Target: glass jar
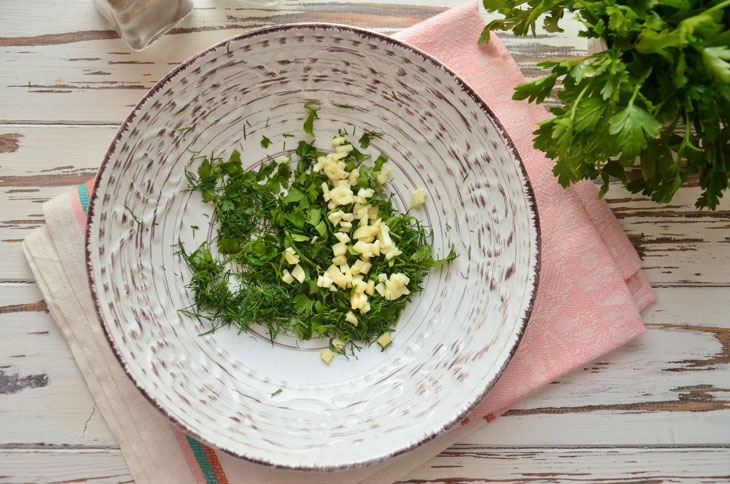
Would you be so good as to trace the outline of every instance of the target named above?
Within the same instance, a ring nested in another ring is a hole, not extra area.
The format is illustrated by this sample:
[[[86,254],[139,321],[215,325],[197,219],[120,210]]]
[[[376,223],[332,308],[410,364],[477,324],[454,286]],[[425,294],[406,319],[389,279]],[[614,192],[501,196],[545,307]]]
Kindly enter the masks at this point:
[[[135,50],[142,50],[168,31],[191,12],[193,7],[193,0],[93,0],[96,7],[128,46]]]

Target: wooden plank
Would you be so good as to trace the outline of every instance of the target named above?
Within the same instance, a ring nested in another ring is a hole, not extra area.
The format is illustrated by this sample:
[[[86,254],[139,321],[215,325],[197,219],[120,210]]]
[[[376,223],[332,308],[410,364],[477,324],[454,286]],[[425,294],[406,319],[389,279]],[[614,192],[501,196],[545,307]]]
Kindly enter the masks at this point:
[[[37,484],[85,483],[102,484],[129,484],[133,481],[120,450],[75,450],[0,450],[0,484],[32,483]]]
[[[18,18],[34,18],[38,26],[36,32],[15,28],[7,28],[11,33],[0,39],[0,48],[3,52],[0,71],[0,104],[7,107],[0,116],[11,122],[65,122],[120,123],[145,92],[177,64],[206,47],[256,27],[277,23],[312,21],[327,21],[393,31],[411,25],[442,11],[445,7],[367,4],[351,5],[337,3],[287,4],[283,9],[269,10],[239,9],[235,2],[222,3],[209,1],[202,3],[181,25],[143,52],[131,52],[95,12],[90,2],[79,2],[73,9],[60,3],[40,4],[17,4],[17,9],[0,24],[0,32],[6,33],[5,25]],[[52,26],[74,26],[80,30],[64,31]],[[73,54],[69,54],[68,44],[73,44]],[[444,6],[453,5],[459,2],[453,1]],[[53,66],[44,70],[38,66]],[[42,21],[53,18],[54,22]]]
[[[176,65],[204,48],[256,27],[289,22],[320,21],[349,24],[391,34],[461,3],[461,0],[446,0],[425,5],[400,4],[317,2],[306,3],[290,2],[278,10],[240,10],[235,2],[205,1],[177,28],[143,52],[131,52],[103,22],[89,2],[77,1],[72,7],[63,2],[27,2],[14,4],[9,14],[0,19],[0,87],[0,104],[5,107],[0,114],[0,123],[120,123],[148,89]],[[575,20],[565,19],[566,32],[527,38],[515,38],[507,33],[502,36],[509,50],[519,62],[528,76],[541,75],[535,64],[540,59],[581,55],[586,50],[573,47],[577,42],[583,46],[585,41],[576,37],[579,24]],[[63,31],[73,25],[74,32]],[[18,18],[34,20],[18,22]]]
[[[630,484],[640,484],[668,482],[677,483],[701,482],[706,484],[726,482],[730,475],[730,449],[706,447],[692,448],[594,448],[524,449],[460,444],[446,451],[400,480],[398,484],[451,483],[519,483],[546,484],[560,482],[588,483],[603,482]],[[23,482],[46,484],[65,482],[88,482],[110,484],[119,484],[132,482],[120,451],[111,450],[0,450],[0,459],[7,469],[0,478],[1,484],[13,484]]]
[[[543,484],[560,482],[583,483],[605,482],[630,484],[698,482],[709,483],[727,482],[730,477],[730,448],[695,448],[635,449],[607,448],[590,449],[572,448],[550,449],[505,449],[466,444],[453,447],[410,474],[398,484],[453,483],[520,483]]]
[[[32,276],[22,255],[20,242],[34,228],[43,223],[41,203],[93,177],[116,131],[116,127],[83,127],[57,126],[49,127],[0,125],[0,179],[0,252],[9,256],[0,258],[0,281],[16,280],[31,281]],[[654,285],[730,285],[730,238],[727,234],[730,227],[730,196],[724,199],[716,212],[699,211],[694,208],[694,202],[701,190],[696,187],[687,187],[679,191],[671,205],[659,206],[638,196],[631,195],[619,186],[613,186],[607,200],[643,259],[647,276]]]
[[[648,333],[616,351],[566,376],[520,403],[503,418],[498,419],[468,440],[473,443],[524,446],[576,445],[727,444],[730,417],[730,322],[722,311],[709,311],[698,317],[695,309],[712,300],[729,300],[730,287],[701,289],[687,288],[659,288],[659,304],[647,311]],[[8,422],[0,436],[0,445],[116,445],[97,413],[93,412],[93,403],[62,337],[44,306],[36,287],[25,284],[0,284],[0,372],[24,384],[13,393],[0,394],[0,421]],[[46,384],[33,386],[33,376]]]
[[[724,197],[716,211],[694,209],[694,204],[702,190],[695,184],[688,184],[679,191],[669,205],[659,205],[639,195],[630,194],[618,184],[613,184],[606,200],[644,262],[644,267],[653,285],[675,284],[729,284],[730,276],[725,269],[730,263],[730,238],[727,233],[730,228],[730,197]]]
[[[50,316],[36,285],[1,285],[0,312],[0,416],[3,428],[0,444],[11,445],[32,445],[67,441],[69,445],[91,446],[116,444],[101,416],[96,410],[93,399],[87,388],[63,337]]]
[[[390,0],[383,2],[364,0],[333,1],[329,0],[288,0],[283,2],[281,7],[270,9],[257,7],[246,1],[234,0],[196,0],[193,12],[176,27],[177,34],[201,27],[215,28],[235,26],[246,22],[253,25],[259,25],[267,19],[279,20],[275,23],[302,21],[291,17],[298,13],[321,14],[324,18],[328,15],[340,15],[329,20],[342,23],[349,17],[356,19],[358,15],[369,15],[383,19],[393,18],[421,20],[460,3],[458,0],[428,0],[415,2],[411,0]],[[71,43],[85,41],[81,35],[73,35],[83,31],[94,38],[102,37],[102,32],[111,31],[111,27],[100,17],[93,5],[83,0],[51,0],[29,5],[20,2],[4,7],[4,18],[0,20],[0,46],[35,46],[55,39],[57,43]]]
[[[116,127],[73,127],[55,128],[12,126],[0,126],[0,255],[0,281],[32,281],[33,277],[22,252],[21,242],[32,230],[43,224],[42,203],[71,189],[94,176],[116,131]]]

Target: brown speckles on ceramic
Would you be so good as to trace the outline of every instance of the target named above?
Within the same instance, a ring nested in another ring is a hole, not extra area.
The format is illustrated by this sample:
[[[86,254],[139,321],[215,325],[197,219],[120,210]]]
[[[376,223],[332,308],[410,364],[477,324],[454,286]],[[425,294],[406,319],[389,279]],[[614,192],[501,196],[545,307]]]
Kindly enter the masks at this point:
[[[330,470],[366,465],[409,450],[461,421],[495,382],[515,350],[533,304],[539,264],[539,232],[533,196],[515,148],[485,104],[451,72],[426,55],[389,37],[343,26],[302,24],[267,28],[234,38],[195,56],[163,79],[138,105],[117,134],[99,174],[90,204],[87,249],[90,283],[107,336],[128,374],[152,403],[186,431],[226,451],[259,463],[295,469]],[[240,335],[232,328],[201,336],[208,327],[178,312],[192,301],[185,285],[190,275],[175,252],[178,239],[190,250],[212,237],[214,215],[198,196],[186,190],[185,169],[197,168],[192,152],[227,155],[235,148],[241,150],[247,168],[295,148],[295,138],[284,137],[285,132],[303,136],[304,102],[315,99],[322,103],[315,129],[322,149],[339,128],[356,131],[353,142],[367,129],[384,133],[367,151],[389,155],[393,168],[394,203],[403,210],[408,206],[410,188],[424,186],[430,197],[424,206],[411,212],[433,228],[435,249],[443,256],[453,244],[460,258],[427,276],[422,290],[403,313],[391,346],[383,352],[377,345],[365,349],[354,359],[337,358],[327,367],[316,354],[326,341],[301,342],[283,335],[272,346],[261,327]],[[274,142],[267,151],[259,145],[263,134]],[[352,109],[336,108],[335,103],[351,105]]]

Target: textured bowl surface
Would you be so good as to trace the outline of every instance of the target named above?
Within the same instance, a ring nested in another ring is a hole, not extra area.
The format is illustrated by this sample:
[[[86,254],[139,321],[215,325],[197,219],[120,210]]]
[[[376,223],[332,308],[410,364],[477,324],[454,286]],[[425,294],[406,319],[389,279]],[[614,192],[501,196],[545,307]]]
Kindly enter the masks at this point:
[[[539,231],[532,192],[516,150],[487,106],[449,70],[419,51],[387,37],[349,27],[321,24],[299,24],[260,29],[216,46],[188,60],[156,85],[134,110],[119,131],[105,159],[92,195],[87,238],[88,270],[98,312],[113,348],[131,378],[154,405],[190,434],[235,455],[260,463],[295,469],[343,469],[375,462],[414,448],[460,421],[485,396],[516,349],[535,296],[539,262]],[[315,99],[322,103],[315,129],[321,149],[341,127],[356,131],[353,141],[366,129],[384,133],[371,143],[370,153],[384,152],[392,161],[394,201],[401,210],[407,209],[410,187],[426,187],[428,202],[412,213],[433,228],[436,254],[445,254],[453,244],[460,257],[426,278],[423,290],[404,311],[391,346],[382,352],[376,344],[360,352],[358,359],[335,358],[328,367],[317,356],[326,341],[298,342],[285,335],[272,346],[263,329],[241,334],[225,329],[200,337],[207,327],[177,311],[190,304],[192,295],[184,288],[191,275],[173,248],[179,239],[190,249],[213,235],[209,207],[186,189],[185,168],[197,168],[190,151],[228,155],[235,147],[243,151],[244,165],[252,168],[269,154],[276,157],[295,146],[285,132],[303,136],[304,102]],[[274,142],[266,151],[259,145],[264,134]]]

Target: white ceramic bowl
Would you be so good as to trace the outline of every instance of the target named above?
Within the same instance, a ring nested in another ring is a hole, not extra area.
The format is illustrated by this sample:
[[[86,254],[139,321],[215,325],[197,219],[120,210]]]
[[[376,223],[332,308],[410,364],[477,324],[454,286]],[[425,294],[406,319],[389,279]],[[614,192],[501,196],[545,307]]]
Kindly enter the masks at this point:
[[[344,26],[321,24],[296,24],[260,29],[214,46],[178,66],[146,95],[120,128],[104,160],[91,197],[87,241],[88,271],[98,313],[112,346],[127,373],[148,399],[186,432],[229,453],[260,463],[293,469],[336,470],[373,463],[412,449],[458,423],[486,395],[514,353],[531,310],[537,285],[540,249],[538,223],[533,194],[515,147],[485,103],[451,71],[419,50],[383,35]],[[196,194],[186,191],[185,168],[197,167],[189,151],[224,153],[242,147],[245,166],[253,166],[285,143],[284,133],[302,134],[305,101],[322,101],[315,131],[323,145],[342,127],[383,132],[370,149],[386,153],[392,161],[394,198],[399,209],[407,209],[409,187],[425,186],[430,198],[414,215],[433,227],[436,253],[444,254],[452,244],[460,255],[454,262],[427,275],[423,290],[404,311],[391,346],[382,353],[377,345],[363,350],[357,359],[336,358],[330,366],[323,365],[317,354],[327,341],[300,342],[281,336],[273,347],[263,330],[240,334],[226,329],[200,337],[206,326],[177,312],[192,300],[185,287],[190,274],[173,247],[180,239],[192,249],[214,230],[205,214],[212,213]],[[274,142],[266,151],[260,145],[262,134]],[[353,109],[337,108],[334,103],[351,105]],[[191,225],[202,227],[194,236]]]

